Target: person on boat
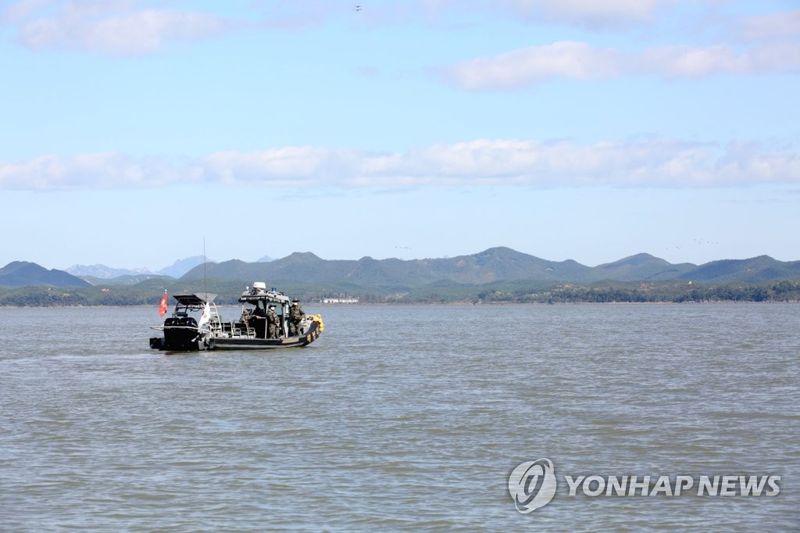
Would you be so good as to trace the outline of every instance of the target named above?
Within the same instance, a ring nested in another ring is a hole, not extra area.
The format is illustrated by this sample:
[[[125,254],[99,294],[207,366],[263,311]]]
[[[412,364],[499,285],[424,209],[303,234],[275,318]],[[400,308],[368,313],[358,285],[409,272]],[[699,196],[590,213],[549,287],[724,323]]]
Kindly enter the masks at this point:
[[[289,312],[290,324],[290,335],[293,336],[300,334],[299,333],[300,322],[304,319],[305,314],[300,305],[299,300],[295,299],[292,302]]]
[[[267,317],[268,338],[273,339],[279,338],[278,331],[279,333],[279,318],[275,310],[275,306],[270,304],[267,312],[266,319]]]
[[[261,301],[257,301],[255,307],[252,312],[252,315],[256,317],[265,318],[267,315],[267,313],[263,303]]]

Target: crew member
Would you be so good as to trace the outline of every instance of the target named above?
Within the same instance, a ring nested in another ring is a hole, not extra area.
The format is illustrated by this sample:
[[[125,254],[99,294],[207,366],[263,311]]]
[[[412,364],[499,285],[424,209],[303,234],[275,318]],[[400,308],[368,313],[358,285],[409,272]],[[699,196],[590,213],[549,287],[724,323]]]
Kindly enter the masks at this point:
[[[300,305],[299,300],[295,299],[292,302],[289,313],[289,317],[290,321],[289,326],[291,336],[299,335],[300,323],[303,319],[305,315]]]
[[[257,301],[254,308],[249,311],[249,316],[246,316],[246,323],[248,327],[252,327],[255,331],[256,336],[259,338],[266,338],[267,332],[266,316],[267,312],[265,304],[261,301]]]
[[[279,338],[280,324],[280,319],[275,310],[275,305],[269,305],[267,312],[267,316],[268,338],[273,339]]]

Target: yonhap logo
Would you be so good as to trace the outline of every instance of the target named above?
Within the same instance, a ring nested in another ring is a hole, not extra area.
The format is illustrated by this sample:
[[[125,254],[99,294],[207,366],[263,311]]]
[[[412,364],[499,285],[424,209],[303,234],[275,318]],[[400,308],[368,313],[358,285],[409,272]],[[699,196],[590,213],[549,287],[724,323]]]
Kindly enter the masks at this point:
[[[569,489],[562,495],[571,498],[581,495],[592,499],[599,496],[634,497],[678,497],[685,495],[720,497],[774,497],[780,494],[781,475],[743,475],[739,474],[729,475],[594,475],[561,475],[566,484],[561,487]],[[543,457],[539,460],[523,462],[513,469],[508,478],[508,490],[518,512],[527,514],[548,504],[555,496],[557,484],[553,462]]]
[[[557,486],[553,463],[549,459],[543,458],[538,460],[521,463],[511,472],[508,482],[508,489],[517,509],[520,513],[527,514],[549,503],[554,497]]]

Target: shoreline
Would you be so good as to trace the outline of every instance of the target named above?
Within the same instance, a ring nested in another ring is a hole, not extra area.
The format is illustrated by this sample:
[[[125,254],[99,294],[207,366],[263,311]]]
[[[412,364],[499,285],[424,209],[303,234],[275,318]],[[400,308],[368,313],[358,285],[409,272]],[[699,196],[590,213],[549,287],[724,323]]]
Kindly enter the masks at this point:
[[[767,300],[763,301],[747,300],[736,300],[673,301],[608,301],[604,302],[590,301],[546,302],[526,302],[504,301],[472,302],[464,301],[442,302],[417,301],[399,302],[368,302],[356,304],[327,304],[311,302],[302,302],[307,306],[326,308],[382,307],[411,306],[436,306],[459,307],[492,306],[561,306],[594,305],[600,306],[621,305],[641,306],[650,305],[673,305],[680,306],[726,304],[757,305],[795,305],[800,304],[800,300]],[[156,308],[158,304],[96,304],[92,305],[70,304],[36,305],[24,305],[0,304],[0,309],[29,309],[76,308],[97,309],[114,307],[135,308]],[[235,303],[227,304],[218,304],[218,308],[228,306],[233,307],[239,305]]]

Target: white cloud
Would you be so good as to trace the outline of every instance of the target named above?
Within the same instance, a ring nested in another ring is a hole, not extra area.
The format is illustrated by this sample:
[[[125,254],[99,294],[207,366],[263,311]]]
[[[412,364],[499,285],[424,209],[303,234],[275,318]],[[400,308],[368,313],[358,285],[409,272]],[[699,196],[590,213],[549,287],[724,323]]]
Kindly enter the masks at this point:
[[[159,158],[136,158],[114,153],[94,153],[79,155],[67,158],[48,155],[17,163],[4,164],[0,162],[0,189],[30,190],[88,189],[93,188],[108,189],[118,187],[151,187],[165,185],[176,181],[185,182],[196,181],[199,177],[198,170],[191,165],[178,165]]]
[[[288,29],[302,29],[322,24],[334,19],[344,19],[360,25],[375,25],[394,24],[420,21],[424,22],[451,21],[464,16],[498,16],[532,22],[554,22],[591,29],[619,29],[651,23],[661,8],[676,3],[677,0],[400,0],[377,2],[350,2],[326,0],[294,0],[288,3],[277,0],[261,0],[260,4],[267,26]],[[361,9],[356,11],[355,4],[361,5]]]
[[[52,3],[52,0],[19,0],[8,5],[0,14],[0,21],[8,23],[16,23],[23,20],[40,9],[48,7],[48,5]]]
[[[800,10],[772,14],[747,17],[742,20],[740,25],[741,29],[741,33],[745,38],[758,40],[762,39],[771,40],[796,37],[800,36]]]
[[[203,38],[225,30],[229,25],[228,21],[207,13],[154,8],[149,8],[134,0],[114,0],[104,1],[82,0],[63,1],[24,0],[9,7],[4,14],[4,19],[18,27],[18,41],[25,46],[34,49],[56,48],[61,49],[75,49],[113,55],[137,55],[155,52],[168,41],[191,40]]]
[[[698,77],[717,74],[749,74],[795,72],[800,71],[800,44],[771,44],[756,47],[738,53],[730,47],[722,46],[700,47],[677,46],[648,49],[641,55],[641,63],[638,69],[634,66],[631,70],[639,70],[667,77]]]
[[[668,78],[695,77],[722,74],[750,74],[800,72],[800,44],[784,43],[762,45],[738,51],[731,47],[722,45],[705,47],[675,46],[649,48],[637,53],[628,53],[606,48],[595,48],[583,42],[562,41],[546,45],[529,47],[489,57],[477,58],[457,64],[445,70],[445,77],[456,85],[469,90],[497,90],[518,88],[553,79],[572,79],[583,80],[647,74]]]
[[[474,59],[457,65],[450,70],[448,74],[457,84],[466,89],[507,89],[555,78],[581,79],[581,80],[602,78],[616,75],[622,63],[617,53],[607,49],[596,49],[585,43],[569,41],[559,41],[551,44],[520,49],[495,56]]]
[[[232,184],[239,183],[258,183],[282,186],[301,185],[307,183],[316,183],[324,181],[330,177],[336,182],[336,177],[331,174],[341,165],[341,161],[347,158],[347,153],[318,148],[301,146],[276,148],[253,152],[242,152],[230,151],[213,153],[202,160],[200,165],[206,178],[213,181]]]
[[[659,9],[674,2],[670,0],[505,0],[501,5],[505,5],[525,18],[532,18],[564,23],[596,29],[612,29],[651,22]]]
[[[221,184],[233,186],[296,187],[314,186],[335,187],[375,187],[497,185],[556,186],[723,186],[743,184],[800,182],[800,153],[789,149],[769,149],[754,143],[736,143],[725,146],[661,139],[604,142],[583,145],[568,141],[507,140],[499,139],[438,145],[402,152],[383,153],[310,147],[284,147],[248,152],[234,151],[218,152],[191,161],[178,161],[161,158],[137,158],[111,153],[89,154],[70,157],[45,156],[17,163],[0,163],[0,189],[30,190],[157,187],[174,184]]]

